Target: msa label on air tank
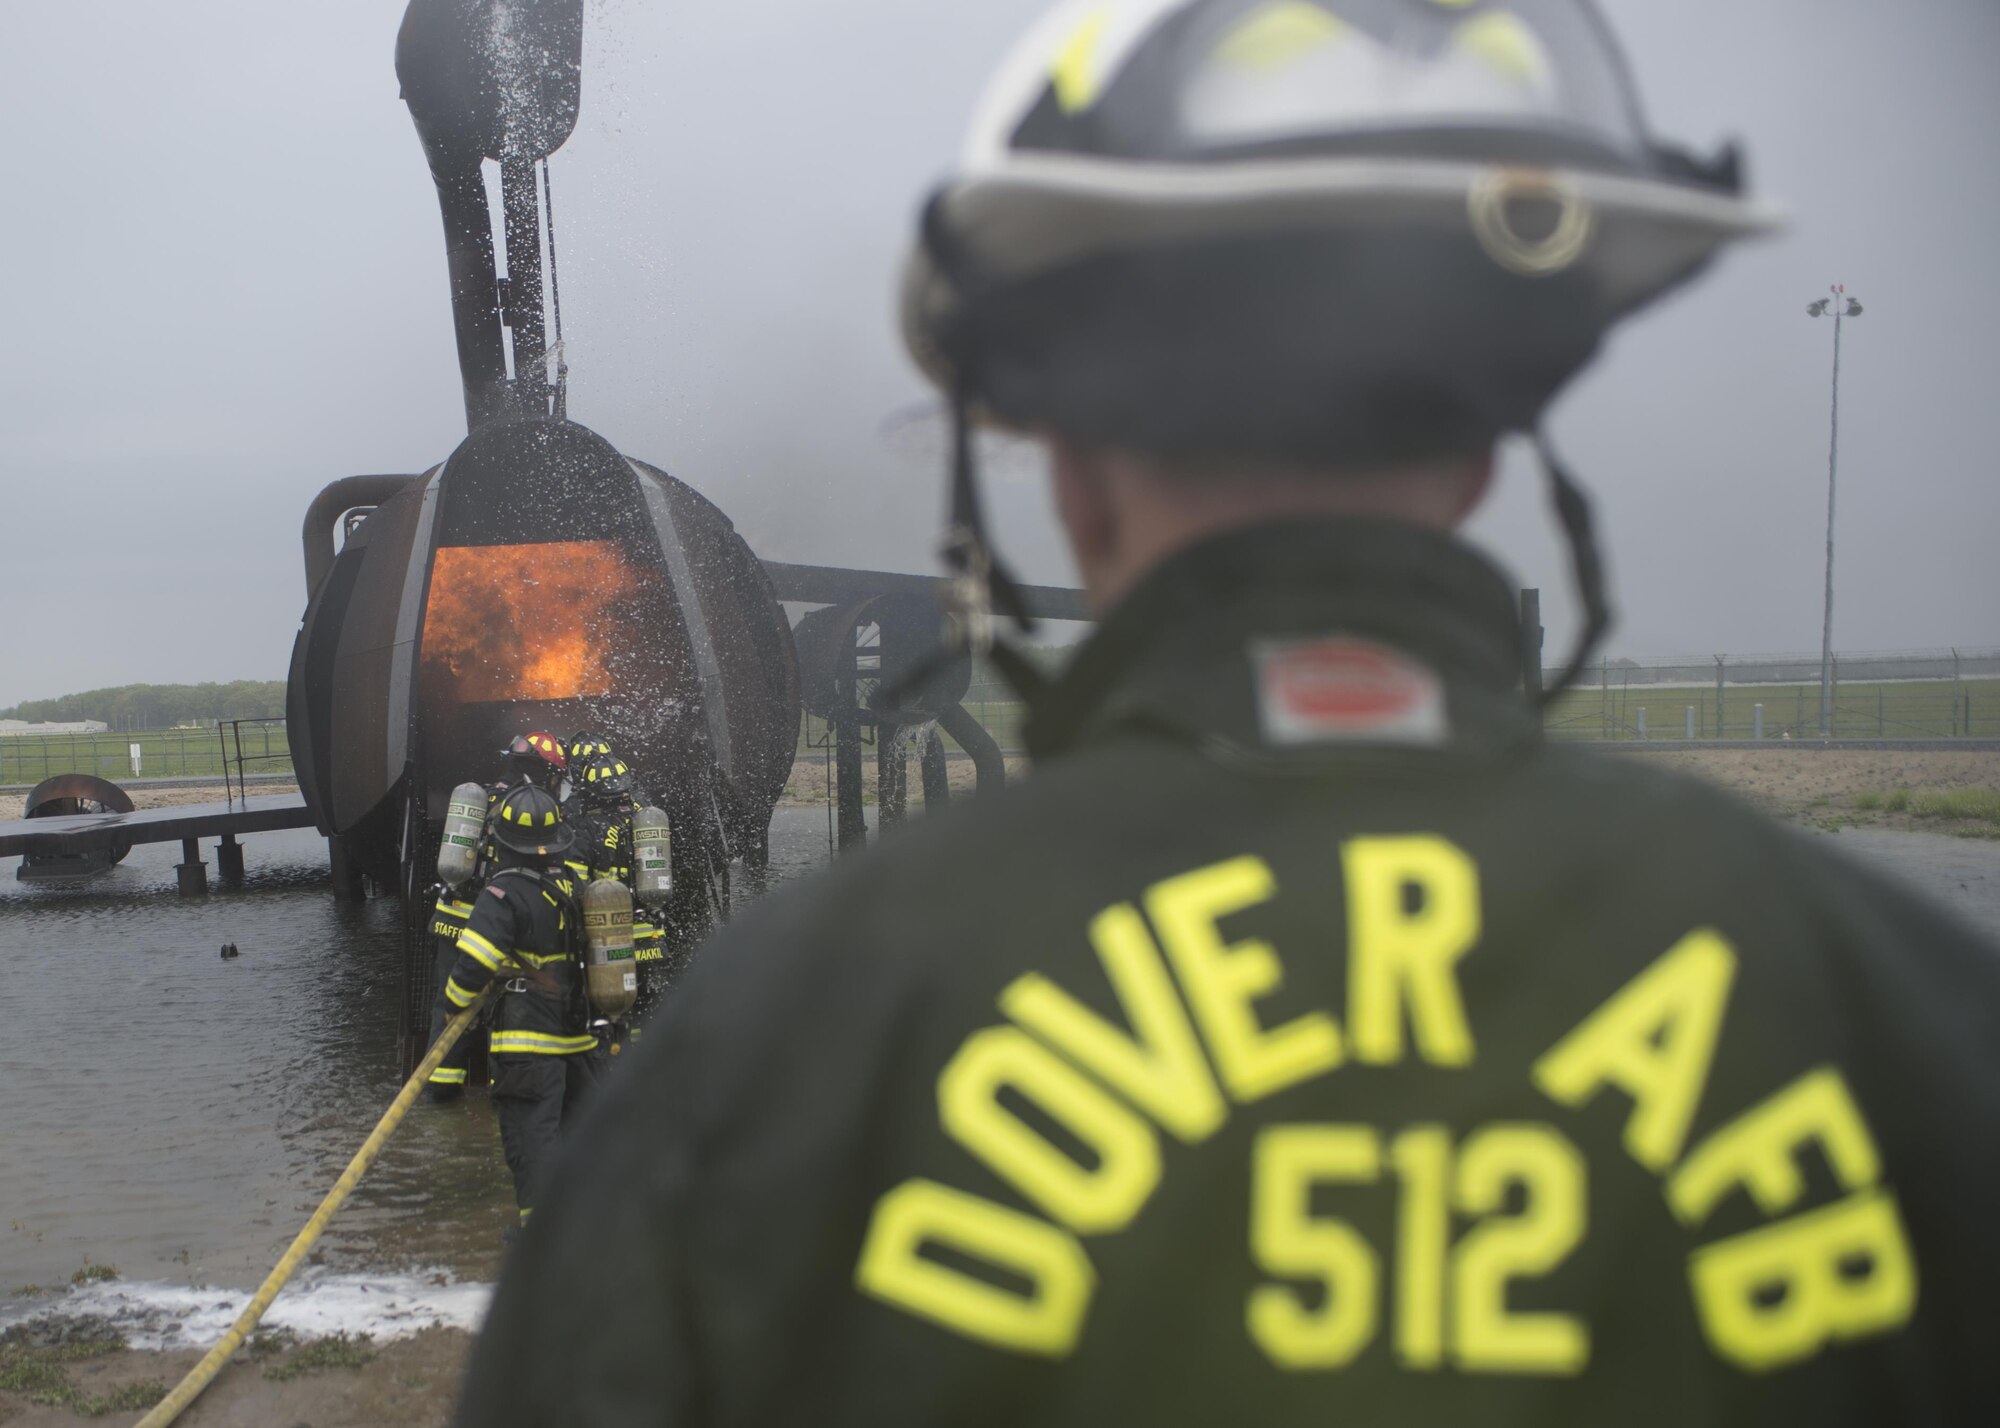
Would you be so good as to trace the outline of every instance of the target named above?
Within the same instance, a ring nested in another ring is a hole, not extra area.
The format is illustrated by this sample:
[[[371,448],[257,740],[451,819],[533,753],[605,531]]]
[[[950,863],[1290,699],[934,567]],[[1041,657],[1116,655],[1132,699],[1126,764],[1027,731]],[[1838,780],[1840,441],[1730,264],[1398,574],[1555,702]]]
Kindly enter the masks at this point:
[[[1270,745],[1288,747],[1344,743],[1385,743],[1434,747],[1446,742],[1448,727],[1442,682],[1433,670],[1394,648],[1351,636],[1333,636],[1299,640],[1253,642],[1248,648],[1263,739]]]

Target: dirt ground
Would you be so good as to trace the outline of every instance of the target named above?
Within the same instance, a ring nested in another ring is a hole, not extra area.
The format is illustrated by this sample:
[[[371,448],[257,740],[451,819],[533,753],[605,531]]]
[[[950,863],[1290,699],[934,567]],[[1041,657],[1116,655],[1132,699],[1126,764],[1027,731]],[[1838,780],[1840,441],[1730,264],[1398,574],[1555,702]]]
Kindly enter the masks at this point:
[[[138,810],[224,802],[224,786],[219,780],[213,785],[149,789],[142,785],[127,786],[126,790]],[[0,821],[19,819],[24,815],[25,794],[0,794]],[[293,784],[253,784],[249,788],[251,798],[294,796],[300,790]]]
[[[440,1428],[449,1422],[471,1337],[459,1329],[431,1328],[407,1338],[369,1346],[360,1366],[317,1366],[312,1346],[293,1346],[272,1354],[241,1350],[177,1422],[189,1428]],[[120,1428],[138,1422],[142,1409],[102,1411],[121,1389],[150,1379],[157,1386],[133,1401],[152,1402],[160,1391],[171,1387],[203,1357],[200,1351],[152,1352],[121,1349],[57,1363],[56,1368],[85,1402],[83,1410],[33,1403],[30,1391],[0,1391],[0,1423],[7,1428],[47,1428],[88,1423]],[[0,1350],[0,1382],[6,1382],[6,1350]]]
[[[1974,788],[2000,791],[2000,753],[1790,749],[1772,751],[1691,749],[1623,755],[1706,779],[1730,790],[1774,817],[1794,822],[1924,830],[1991,836],[1986,824],[1954,827],[1947,821],[1855,807],[1857,795],[1905,790]]]

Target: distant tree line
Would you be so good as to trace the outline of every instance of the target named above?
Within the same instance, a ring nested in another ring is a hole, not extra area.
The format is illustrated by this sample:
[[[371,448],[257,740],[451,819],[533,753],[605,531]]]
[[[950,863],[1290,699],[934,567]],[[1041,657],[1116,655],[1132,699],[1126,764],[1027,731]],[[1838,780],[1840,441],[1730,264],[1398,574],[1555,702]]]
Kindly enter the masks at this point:
[[[103,721],[114,729],[148,729],[234,718],[280,717],[284,714],[285,682],[244,680],[235,682],[168,685],[137,684],[71,694],[49,699],[24,701],[10,709],[0,709],[0,718],[39,722]]]

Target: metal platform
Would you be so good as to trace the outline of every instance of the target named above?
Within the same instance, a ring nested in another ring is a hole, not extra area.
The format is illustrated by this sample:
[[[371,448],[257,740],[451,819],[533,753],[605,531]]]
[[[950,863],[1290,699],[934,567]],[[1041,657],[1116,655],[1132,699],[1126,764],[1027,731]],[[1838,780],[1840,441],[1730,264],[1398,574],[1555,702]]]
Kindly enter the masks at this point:
[[[120,813],[72,815],[0,822],[0,857],[23,855],[30,847],[50,853],[81,854],[144,843],[180,841],[184,859],[177,869],[181,894],[198,896],[207,892],[206,864],[199,857],[199,839],[217,837],[218,872],[225,878],[240,878],[243,873],[242,847],[236,840],[239,835],[311,827],[315,820],[301,797],[295,796],[240,799],[232,803],[206,803]]]

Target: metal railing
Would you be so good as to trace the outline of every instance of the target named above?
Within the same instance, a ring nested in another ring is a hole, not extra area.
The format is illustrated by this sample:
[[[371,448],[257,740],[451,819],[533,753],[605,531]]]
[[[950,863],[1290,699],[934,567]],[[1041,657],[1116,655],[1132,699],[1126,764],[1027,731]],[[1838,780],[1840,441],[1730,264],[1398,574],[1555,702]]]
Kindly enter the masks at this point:
[[[119,783],[134,779],[223,776],[225,761],[213,721],[180,728],[84,734],[13,734],[0,737],[0,784],[28,786],[58,773],[85,772]],[[289,771],[289,753],[281,720],[254,739],[247,727],[244,736],[245,754],[272,755],[270,762],[281,771]]]
[[[282,762],[285,772],[293,771],[289,746],[280,738],[280,748],[273,750],[270,737],[274,728],[282,732],[287,721],[281,717],[260,717],[217,721],[216,726],[220,747],[226,800],[233,806],[239,799],[247,804],[247,774],[250,763],[269,764]],[[252,751],[246,751],[244,745],[245,728],[252,730]],[[261,750],[255,750],[259,734],[262,742]]]

